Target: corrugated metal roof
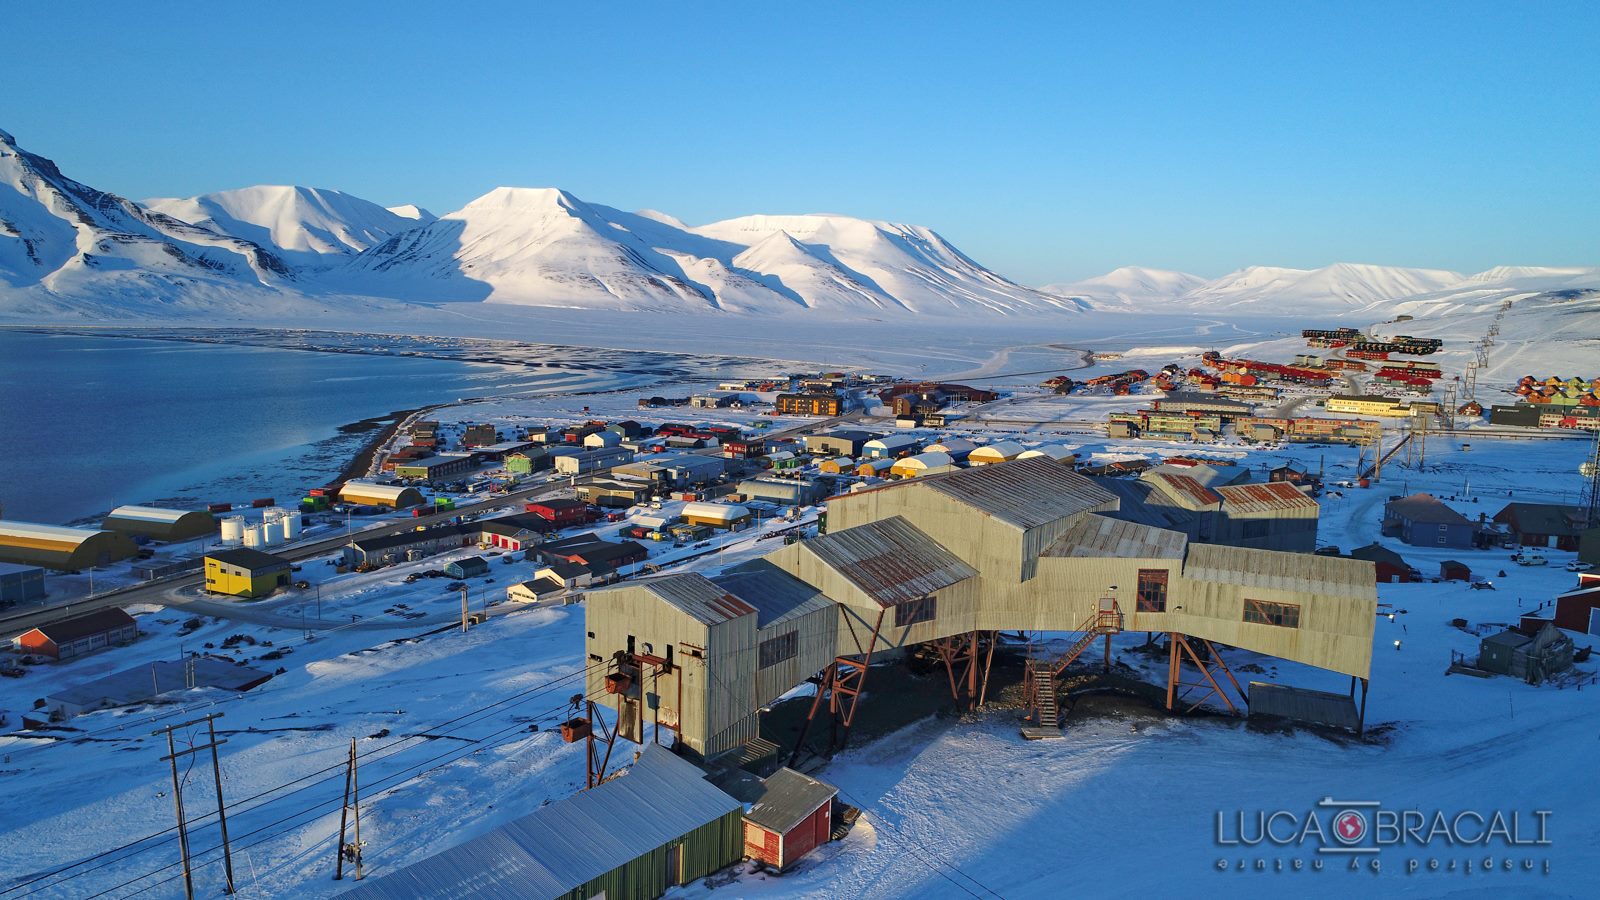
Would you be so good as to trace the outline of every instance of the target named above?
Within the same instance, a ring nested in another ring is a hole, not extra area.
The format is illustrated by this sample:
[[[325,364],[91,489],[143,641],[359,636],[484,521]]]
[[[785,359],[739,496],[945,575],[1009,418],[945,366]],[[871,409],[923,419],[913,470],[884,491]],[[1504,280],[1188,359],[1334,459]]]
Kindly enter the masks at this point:
[[[1269,482],[1267,483],[1223,486],[1216,488],[1216,492],[1222,496],[1225,506],[1232,511],[1248,513],[1255,512],[1283,511],[1295,509],[1319,509],[1317,501],[1289,482]]]
[[[1149,502],[1154,489],[1150,484],[1136,480],[1116,478],[1105,478],[1096,483],[1118,497],[1119,509],[1101,514],[1113,518],[1154,527],[1188,532],[1195,520],[1196,514],[1186,509],[1166,504]]]
[[[415,489],[397,485],[382,485],[371,482],[361,481],[350,481],[345,484],[340,492],[341,496],[347,493],[357,496],[375,499],[386,499],[391,501],[400,499],[404,492]],[[413,463],[409,465],[417,465],[422,463]]]
[[[799,545],[844,577],[875,601],[884,606],[891,606],[921,598],[978,574],[970,566],[901,517],[892,517],[814,538]]]
[[[1025,448],[1017,442],[1008,440],[1002,440],[977,448],[971,455],[986,460],[1008,460],[1016,458],[1025,452]]]
[[[1070,557],[1102,557],[1183,559],[1188,537],[1182,533],[1119,519],[1106,515],[1085,515],[1044,551],[1043,556]]]
[[[1370,599],[1376,596],[1376,582],[1371,563],[1366,561],[1308,554],[1280,552],[1209,544],[1190,544],[1184,566],[1184,576],[1198,580],[1309,593],[1320,593],[1360,599]]]
[[[742,506],[720,503],[693,501],[684,505],[680,512],[685,517],[695,517],[730,522],[749,517],[750,511]]]
[[[1039,457],[1051,458],[1058,461],[1070,458],[1076,455],[1072,450],[1063,445],[1055,444],[1047,444],[1031,449],[1023,450],[1016,458],[1025,459]],[[989,446],[999,452],[998,448],[1012,442],[999,442]]]
[[[948,467],[953,464],[954,460],[948,453],[934,450],[925,452],[899,460],[894,464],[893,469],[920,470]]]
[[[740,802],[709,783],[698,768],[658,745],[646,745],[639,760],[623,775],[591,789],[550,804],[479,837],[379,878],[368,880],[344,895],[359,900],[437,898],[556,898],[743,807]]]
[[[742,616],[758,613],[756,608],[731,594],[724,588],[698,573],[683,573],[635,580],[622,584],[596,589],[590,593],[643,588],[659,599],[706,625],[716,625]]]
[[[804,615],[817,610],[834,606],[834,601],[813,586],[793,576],[762,558],[739,565],[712,579],[713,583],[757,610],[757,628],[763,628],[793,616]]]
[[[31,539],[65,543],[78,544],[102,532],[97,529],[87,529],[12,521],[0,521],[0,540],[7,538]]]
[[[838,791],[836,787],[786,767],[780,769],[764,781],[764,792],[745,815],[746,819],[770,831],[785,834],[824,805],[830,803]]]
[[[1007,523],[1025,529],[1041,526],[1110,502],[1114,497],[1088,479],[1049,459],[1034,457],[940,475],[918,483]]]
[[[168,524],[175,523],[188,513],[187,511],[145,506],[125,505],[113,509],[108,517],[164,523]]]
[[[1141,478],[1158,489],[1163,495],[1186,509],[1199,511],[1220,504],[1223,498],[1216,492],[1204,486],[1201,482],[1187,475],[1152,470],[1143,474]]]

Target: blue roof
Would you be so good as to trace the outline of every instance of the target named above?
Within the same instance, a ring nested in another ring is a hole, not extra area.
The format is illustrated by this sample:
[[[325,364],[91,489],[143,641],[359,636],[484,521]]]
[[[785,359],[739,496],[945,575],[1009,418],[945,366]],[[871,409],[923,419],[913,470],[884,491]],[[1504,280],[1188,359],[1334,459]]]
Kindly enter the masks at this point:
[[[652,743],[623,775],[594,788],[553,803],[462,844],[381,877],[369,880],[344,896],[355,898],[481,898],[515,900],[558,897],[728,814],[742,811],[742,804],[707,781],[699,767]]]

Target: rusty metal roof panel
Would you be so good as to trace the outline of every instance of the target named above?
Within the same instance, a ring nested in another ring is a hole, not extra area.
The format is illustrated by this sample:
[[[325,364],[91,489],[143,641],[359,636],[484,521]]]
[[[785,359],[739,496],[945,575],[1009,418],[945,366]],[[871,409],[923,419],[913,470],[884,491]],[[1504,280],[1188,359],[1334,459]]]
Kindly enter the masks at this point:
[[[1009,524],[1025,529],[1037,527],[1108,504],[1116,498],[1091,480],[1048,458],[1035,457],[939,475],[922,480],[920,484]]]
[[[1231,511],[1247,513],[1298,510],[1315,510],[1319,508],[1317,501],[1289,482],[1269,482],[1256,484],[1224,486],[1216,488],[1216,492],[1221,495],[1225,505]]]
[[[756,608],[731,594],[724,588],[697,573],[684,573],[634,580],[600,590],[619,590],[634,587],[645,589],[655,597],[706,625],[712,626],[758,612]]]
[[[838,573],[879,604],[886,607],[915,600],[974,576],[978,573],[944,547],[900,517],[893,517],[814,538],[801,545],[823,563]]]
[[[1356,559],[1205,544],[1189,544],[1183,574],[1192,579],[1254,587],[1367,599],[1376,599],[1376,583],[1372,563]]]
[[[1188,475],[1152,471],[1146,473],[1142,477],[1155,486],[1170,499],[1187,509],[1194,510],[1201,510],[1216,506],[1222,502],[1222,496]]]
[[[1182,559],[1187,545],[1187,537],[1182,533],[1103,515],[1089,515],[1083,517],[1055,541],[1042,555],[1053,557],[1097,557]]]

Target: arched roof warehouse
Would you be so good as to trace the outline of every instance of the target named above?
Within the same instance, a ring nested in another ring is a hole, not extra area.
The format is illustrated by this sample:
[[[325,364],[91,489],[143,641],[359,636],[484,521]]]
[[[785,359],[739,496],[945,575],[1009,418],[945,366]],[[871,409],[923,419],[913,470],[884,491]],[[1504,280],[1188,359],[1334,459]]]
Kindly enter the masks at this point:
[[[136,535],[167,542],[188,540],[218,532],[219,527],[215,518],[207,512],[175,510],[156,507],[130,505],[115,508],[102,523],[103,529],[129,535]]]
[[[8,521],[0,521],[0,561],[42,567],[62,571],[75,571],[132,557],[137,553],[137,547],[128,536],[117,532]]]

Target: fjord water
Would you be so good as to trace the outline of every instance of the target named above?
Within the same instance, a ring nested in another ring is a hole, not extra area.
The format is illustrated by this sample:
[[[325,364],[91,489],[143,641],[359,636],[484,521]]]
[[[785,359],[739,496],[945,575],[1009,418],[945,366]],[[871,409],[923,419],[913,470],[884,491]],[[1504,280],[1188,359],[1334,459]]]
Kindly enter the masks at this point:
[[[0,331],[0,430],[7,450],[0,471],[0,514],[9,519],[63,524],[101,515],[116,505],[165,501],[174,503],[243,502],[268,495],[288,504],[336,475],[373,433],[340,434],[339,426],[391,412],[470,396],[579,389],[572,372],[556,374],[517,367],[434,359],[272,349],[234,345]]]

